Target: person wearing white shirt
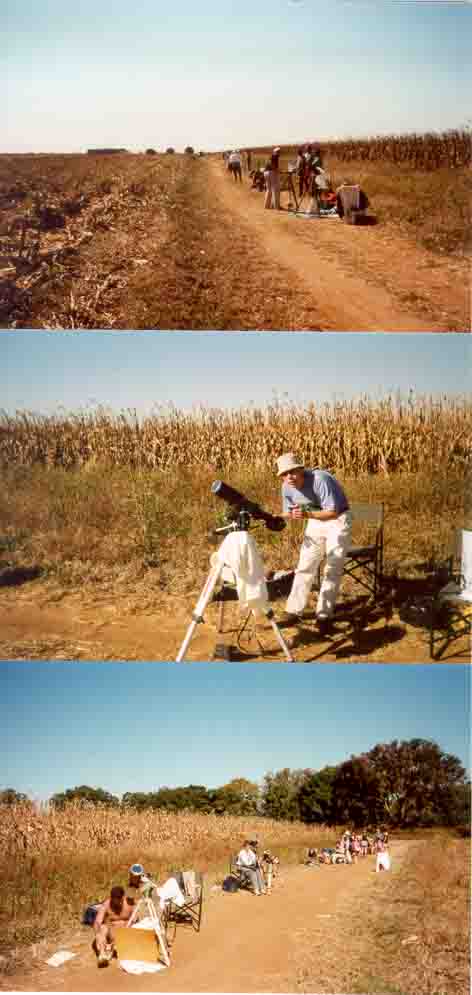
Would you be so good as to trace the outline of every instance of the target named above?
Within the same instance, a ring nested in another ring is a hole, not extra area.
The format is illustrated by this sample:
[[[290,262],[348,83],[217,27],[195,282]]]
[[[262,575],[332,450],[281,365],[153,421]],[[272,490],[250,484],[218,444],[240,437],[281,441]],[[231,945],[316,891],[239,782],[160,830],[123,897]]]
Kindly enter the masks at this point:
[[[243,846],[238,855],[236,863],[245,878],[248,880],[255,895],[259,896],[265,893],[264,884],[255,848],[256,844],[246,839]]]

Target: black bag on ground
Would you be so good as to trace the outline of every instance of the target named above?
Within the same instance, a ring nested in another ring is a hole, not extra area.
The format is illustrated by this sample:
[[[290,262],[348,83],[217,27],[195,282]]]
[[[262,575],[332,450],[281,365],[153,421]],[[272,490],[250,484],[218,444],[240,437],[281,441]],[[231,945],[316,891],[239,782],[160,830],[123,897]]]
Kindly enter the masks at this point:
[[[93,926],[101,903],[98,903],[93,905],[88,905],[85,909],[81,921],[83,925]]]
[[[238,891],[240,887],[240,883],[238,879],[233,875],[229,875],[224,879],[222,887],[223,891],[230,893],[234,893]]]

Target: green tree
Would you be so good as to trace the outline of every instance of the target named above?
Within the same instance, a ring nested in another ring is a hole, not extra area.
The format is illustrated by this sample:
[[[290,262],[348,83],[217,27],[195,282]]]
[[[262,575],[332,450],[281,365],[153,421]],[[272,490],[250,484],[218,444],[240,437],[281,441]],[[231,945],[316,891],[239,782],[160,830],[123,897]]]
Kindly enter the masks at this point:
[[[308,776],[301,784],[298,795],[298,802],[301,820],[307,823],[314,823],[329,822],[331,818],[333,784],[338,768],[328,766]]]
[[[352,823],[355,827],[360,827],[375,823],[381,820],[381,806],[378,790],[378,780],[375,772],[370,770],[367,758],[363,756],[357,757],[353,756],[348,760],[338,766],[332,784],[331,817],[333,822],[342,823]]]
[[[30,800],[26,794],[19,792],[12,788],[7,788],[0,791],[0,805],[11,805],[29,803],[31,804]]]
[[[286,768],[274,773],[270,772],[265,775],[262,792],[263,814],[273,819],[293,821],[300,819],[299,794],[301,787],[305,780],[313,774],[313,770],[291,770]]]
[[[257,784],[244,778],[235,778],[228,783],[216,789],[212,794],[211,802],[213,811],[219,814],[247,815],[256,814],[258,810],[260,798],[260,790]]]
[[[82,802],[85,804],[102,804],[115,807],[120,804],[119,798],[101,788],[96,788],[85,785],[81,785],[53,795],[50,801],[53,806],[57,808],[63,808],[68,802]]]
[[[369,752],[356,757],[352,757],[338,768],[333,784],[333,813],[338,821],[351,821],[358,825],[379,822],[387,822],[391,825],[401,827],[444,824],[452,817],[454,803],[460,797],[456,790],[464,787],[465,770],[457,757],[444,753],[436,743],[421,738],[408,741],[393,741],[387,744],[378,744]]]

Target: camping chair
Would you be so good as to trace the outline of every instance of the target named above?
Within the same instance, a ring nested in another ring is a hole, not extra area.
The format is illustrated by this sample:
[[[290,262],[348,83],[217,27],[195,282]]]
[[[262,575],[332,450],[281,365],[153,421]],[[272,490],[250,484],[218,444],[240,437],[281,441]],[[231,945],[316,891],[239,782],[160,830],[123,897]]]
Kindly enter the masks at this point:
[[[238,880],[240,889],[252,890],[251,882],[247,876],[243,872],[237,863],[238,854],[236,853],[230,856],[229,865],[229,874]]]
[[[384,504],[354,503],[350,507],[354,522],[360,522],[365,523],[372,534],[370,543],[359,545],[351,545],[347,553],[344,567],[344,571],[372,595],[376,599],[383,572],[384,522]]]
[[[190,871],[182,872],[185,902],[183,906],[176,905],[172,900],[166,903],[165,914],[166,934],[168,942],[172,942],[178,924],[189,924],[195,932],[200,932],[203,906],[203,876],[200,872]]]
[[[449,561],[449,582],[434,596],[430,617],[430,657],[437,660],[451,642],[472,631],[472,529],[455,529],[454,549]],[[438,643],[442,644],[438,652],[435,648]]]

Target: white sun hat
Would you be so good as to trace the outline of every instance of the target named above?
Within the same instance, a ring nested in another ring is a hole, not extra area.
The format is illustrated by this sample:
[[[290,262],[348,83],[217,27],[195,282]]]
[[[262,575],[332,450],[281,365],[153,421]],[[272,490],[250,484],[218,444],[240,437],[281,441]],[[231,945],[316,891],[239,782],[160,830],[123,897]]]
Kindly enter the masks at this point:
[[[288,453],[284,454],[277,459],[277,475],[280,476],[294,469],[304,469],[304,463],[299,460],[293,452]]]

